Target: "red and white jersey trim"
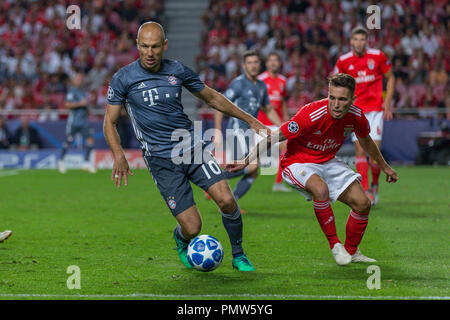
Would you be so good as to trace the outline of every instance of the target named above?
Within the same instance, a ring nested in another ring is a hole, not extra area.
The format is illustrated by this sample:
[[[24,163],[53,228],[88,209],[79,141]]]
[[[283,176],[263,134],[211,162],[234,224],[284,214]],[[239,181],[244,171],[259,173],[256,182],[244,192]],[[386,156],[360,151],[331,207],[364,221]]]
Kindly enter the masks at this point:
[[[349,110],[349,113],[351,113],[359,117],[361,117],[361,113],[362,113],[361,109],[358,108],[354,106],[351,106]]]
[[[328,105],[324,105],[310,114],[311,121],[313,122],[317,120],[327,113],[328,107]]]

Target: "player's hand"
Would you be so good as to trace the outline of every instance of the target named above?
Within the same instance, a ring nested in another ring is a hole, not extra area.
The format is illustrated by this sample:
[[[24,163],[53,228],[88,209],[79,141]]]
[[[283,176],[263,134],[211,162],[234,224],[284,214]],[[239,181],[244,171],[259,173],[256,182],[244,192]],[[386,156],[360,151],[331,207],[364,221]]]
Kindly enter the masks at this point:
[[[399,178],[395,170],[394,170],[389,166],[388,166],[382,170],[386,173],[386,181],[389,183],[395,183]]]
[[[389,107],[386,107],[384,104],[383,109],[383,120],[389,121],[393,119],[393,114]]]
[[[126,156],[122,156],[119,158],[115,158],[112,171],[111,178],[111,179],[118,188],[122,185],[122,178],[124,181],[124,185],[127,186],[128,184],[128,175],[133,176],[133,174],[131,170],[125,157]]]
[[[227,170],[229,172],[235,172],[240,170],[244,170],[243,169],[248,166],[243,162],[233,162],[235,163],[230,163],[225,165],[225,170]]]
[[[259,135],[262,136],[267,135],[271,135],[271,130],[260,122],[259,120],[255,119],[253,122],[249,123],[250,127]]]

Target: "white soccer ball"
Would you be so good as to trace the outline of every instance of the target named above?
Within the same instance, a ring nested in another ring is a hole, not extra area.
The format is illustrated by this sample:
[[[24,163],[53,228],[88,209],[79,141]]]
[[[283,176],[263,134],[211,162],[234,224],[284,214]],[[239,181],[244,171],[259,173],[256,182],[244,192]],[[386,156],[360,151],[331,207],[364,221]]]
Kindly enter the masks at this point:
[[[195,269],[206,272],[211,271],[219,267],[222,262],[223,258],[223,248],[220,242],[215,238],[209,235],[200,235],[193,239],[190,243],[188,247],[187,253],[187,257],[189,262]]]

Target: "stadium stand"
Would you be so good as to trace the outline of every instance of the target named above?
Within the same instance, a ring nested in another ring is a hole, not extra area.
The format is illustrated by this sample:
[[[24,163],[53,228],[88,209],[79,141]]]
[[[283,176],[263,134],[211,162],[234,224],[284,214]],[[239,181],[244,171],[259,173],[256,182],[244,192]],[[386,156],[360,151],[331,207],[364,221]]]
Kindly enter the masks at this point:
[[[76,0],[81,10],[81,29],[68,30],[66,22],[70,0],[0,0],[0,118],[0,149],[13,147],[12,138],[24,115],[29,117],[31,127],[36,128],[42,141],[42,148],[55,150],[61,147],[67,115],[64,99],[70,77],[75,70],[83,72],[88,83],[92,125],[96,133],[96,149],[106,148],[101,129],[108,83],[115,71],[139,56],[134,43],[137,28],[142,22],[150,20],[161,22],[166,28],[170,44],[167,57],[182,57],[186,64],[193,66],[207,84],[219,91],[224,91],[232,79],[241,72],[241,54],[248,49],[258,50],[264,58],[273,50],[283,58],[283,73],[287,78],[289,113],[294,114],[300,105],[325,96],[328,77],[338,56],[349,51],[349,36],[353,27],[366,24],[368,2],[360,0],[190,0]],[[395,113],[396,123],[387,122],[385,134],[395,137],[384,149],[388,159],[412,162],[417,152],[417,135],[422,132],[434,132],[440,130],[442,120],[450,121],[450,88],[448,75],[450,70],[449,24],[450,4],[444,0],[384,0],[378,2],[381,9],[382,23],[380,30],[371,31],[369,45],[383,50],[392,62],[396,83],[392,109]],[[212,127],[212,110],[188,94],[183,99],[186,111],[191,119],[203,119],[204,129]],[[140,148],[124,117],[121,133],[129,148]],[[408,141],[399,140],[406,127],[408,131]]]
[[[129,63],[138,56],[134,41],[139,24],[149,20],[157,21],[161,23],[165,21],[163,0],[127,0],[121,1],[99,0],[90,1],[84,0],[75,1],[81,10],[81,28],[68,31],[65,20],[69,15],[66,11],[71,1],[59,0],[45,0],[41,1],[23,0],[6,0],[0,2],[0,111],[6,114],[7,119],[16,118],[12,110],[40,110],[31,114],[33,120],[46,121],[62,118],[57,111],[64,108],[64,97],[70,76],[76,69],[85,73],[90,93],[90,105],[102,111],[105,105],[105,97],[109,80],[116,70]]]
[[[350,50],[349,39],[351,29],[359,25],[365,26],[367,1],[328,1],[312,0],[308,1],[286,0],[210,0],[208,9],[203,14],[202,50],[197,59],[197,68],[210,85],[219,90],[223,90],[227,85],[240,71],[239,55],[246,49],[258,50],[263,57],[273,51],[278,52],[284,61],[282,73],[288,77],[289,100],[292,112],[306,100],[321,98],[326,94],[326,78],[332,70],[338,56]],[[450,118],[450,94],[448,76],[450,70],[449,39],[449,24],[450,4],[446,1],[386,0],[380,2],[382,24],[381,29],[370,33],[369,46],[382,49],[393,64],[393,69],[398,81],[392,108],[397,116]],[[301,93],[295,92],[301,89]]]

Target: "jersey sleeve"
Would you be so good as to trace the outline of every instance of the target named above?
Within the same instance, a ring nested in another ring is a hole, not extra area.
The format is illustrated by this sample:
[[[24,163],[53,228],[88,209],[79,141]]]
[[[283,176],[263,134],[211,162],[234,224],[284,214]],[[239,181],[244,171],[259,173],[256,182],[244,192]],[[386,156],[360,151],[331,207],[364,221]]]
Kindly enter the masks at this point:
[[[380,68],[383,74],[387,73],[391,68],[392,65],[391,64],[389,60],[383,52],[381,52],[380,55]]]
[[[227,89],[225,90],[224,94],[227,99],[233,102],[240,96],[240,92],[241,86],[237,80],[233,80],[229,85]]]
[[[307,120],[309,118],[305,107],[301,107],[297,112],[291,119],[281,125],[280,130],[281,132],[288,140],[303,135],[310,130],[311,123]]]
[[[200,79],[198,74],[188,67],[184,65],[183,66],[184,68],[182,76],[183,86],[189,90],[191,92],[200,92],[205,86],[205,85]]]
[[[338,59],[333,70],[333,75],[340,73],[343,73],[342,66],[340,60],[341,59]]]
[[[362,138],[366,138],[370,133],[370,126],[368,121],[364,114],[365,113],[361,113],[361,116],[356,116],[355,127],[355,133],[358,137]]]
[[[107,97],[108,104],[113,105],[123,105],[125,104],[126,96],[127,96],[124,85],[119,72],[118,72],[116,73],[115,73],[111,80],[108,88]]]

